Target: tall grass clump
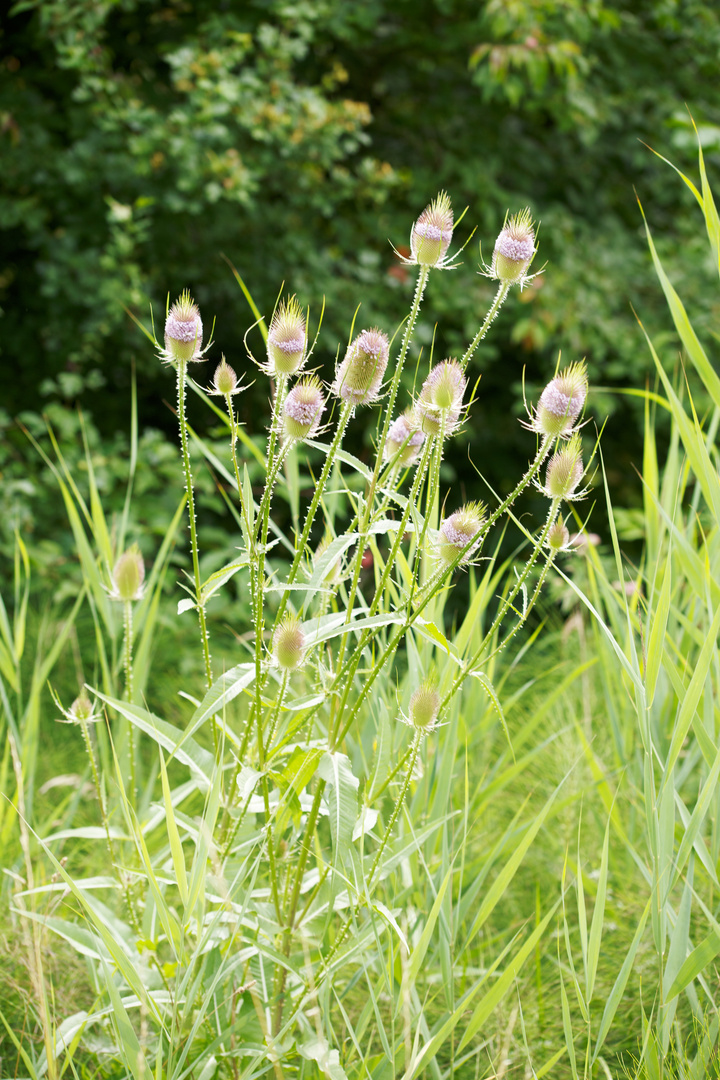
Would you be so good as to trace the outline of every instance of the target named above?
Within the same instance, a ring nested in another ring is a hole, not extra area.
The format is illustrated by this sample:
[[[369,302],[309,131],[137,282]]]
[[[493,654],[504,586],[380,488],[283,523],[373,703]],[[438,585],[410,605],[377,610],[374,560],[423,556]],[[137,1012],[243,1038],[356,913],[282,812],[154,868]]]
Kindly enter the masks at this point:
[[[448,441],[473,417],[469,362],[512,287],[525,285],[537,245],[529,211],[507,219],[485,272],[497,282],[497,296],[462,357],[418,362],[422,381],[408,401],[402,390],[417,321],[432,275],[452,267],[453,211],[444,192],[423,211],[411,230],[411,258],[418,279],[408,317],[396,332],[353,325],[328,386],[311,367],[320,329],[294,296],[281,298],[268,321],[259,312],[246,337],[249,360],[268,383],[272,405],[263,453],[241,422],[243,380],[223,357],[206,387],[194,378],[210,348],[201,313],[187,291],[168,307],[158,358],[176,377],[181,476],[177,513],[154,560],[145,561],[131,534],[134,460],[121,520],[107,519],[88,454],[85,494],[54,443],[54,468],[74,533],[92,630],[93,677],[80,680],[71,705],[56,696],[57,716],[77,728],[94,797],[94,823],[33,833],[26,791],[37,743],[10,713],[11,754],[26,873],[17,875],[13,911],[38,939],[27,944],[36,959],[52,933],[84,956],[93,993],[86,1008],[67,1017],[34,960],[34,1010],[44,1041],[27,1046],[6,1021],[6,1030],[29,1076],[76,1074],[94,1048],[119,1076],[146,1077],[420,1075],[476,1058],[483,1028],[558,912],[554,896],[531,929],[507,928],[490,965],[478,962],[468,978],[461,971],[552,807],[516,817],[505,837],[471,860],[467,838],[483,804],[519,773],[511,757],[465,803],[453,797],[468,728],[459,704],[467,693],[486,734],[506,725],[493,674],[498,656],[532,613],[556,556],[569,547],[568,506],[583,495],[582,418],[589,386],[581,361],[556,372],[527,418],[529,467],[513,489],[484,506],[442,489],[441,468]],[[181,627],[193,616],[201,681],[179,687],[169,716],[148,709],[162,588],[173,543],[184,519],[191,558],[175,604]],[[237,525],[235,558],[208,573],[201,549],[195,473],[202,462],[210,463]],[[235,578],[250,600],[251,626],[235,625],[236,652],[230,663],[213,652],[212,604]],[[198,438],[187,420],[187,391],[201,396],[228,433],[224,451]],[[545,518],[535,529],[515,518],[514,504],[533,484],[546,500]],[[470,607],[459,621],[444,610],[453,582],[470,571]],[[373,449],[368,465],[352,452],[362,423],[373,425]],[[94,844],[91,874],[74,866],[72,841]],[[515,555],[499,560],[499,541],[508,528],[519,530]],[[3,616],[4,659],[14,660],[17,635]],[[301,483],[305,447],[318,467]],[[423,970],[431,955],[440,983]]]

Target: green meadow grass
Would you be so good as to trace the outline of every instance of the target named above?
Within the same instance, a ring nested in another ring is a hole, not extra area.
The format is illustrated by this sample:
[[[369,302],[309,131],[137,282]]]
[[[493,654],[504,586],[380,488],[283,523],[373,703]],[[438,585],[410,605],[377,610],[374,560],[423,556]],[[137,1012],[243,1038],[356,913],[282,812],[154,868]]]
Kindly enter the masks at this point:
[[[463,659],[475,655],[532,544],[506,562],[487,556],[466,574],[467,605],[450,603],[442,590],[432,599],[430,632],[409,631],[400,662],[377,677],[377,690],[345,739],[327,808],[310,840],[317,877],[304,879],[298,909],[308,913],[290,947],[276,925],[263,822],[270,820],[278,836],[274,857],[291,865],[283,890],[290,892],[315,760],[293,754],[267,773],[282,795],[271,813],[258,801],[247,816],[222,811],[231,774],[250,800],[257,782],[233,763],[257,700],[254,688],[204,699],[193,613],[178,614],[173,553],[186,508],[182,494],[133,616],[133,698],[125,701],[123,611],[108,601],[103,574],[132,536],[132,498],[115,522],[106,517],[89,456],[82,486],[55,445],[52,458],[82,571],[77,598],[55,606],[32,589],[32,553],[18,537],[13,589],[0,610],[3,748],[0,764],[0,865],[5,869],[0,927],[0,1073],[1,1077],[275,1078],[553,1077],[700,1078],[718,1075],[720,787],[720,489],[716,436],[720,415],[720,381],[657,257],[648,228],[649,247],[683,350],[684,365],[668,372],[648,339],[657,382],[646,392],[642,546],[634,561],[621,550],[601,462],[594,494],[608,502],[610,536],[556,561],[551,584],[532,610],[521,611],[519,632],[500,650],[502,627],[484,647],[481,677],[469,676],[419,748],[415,770],[402,772],[413,738],[397,717],[422,675],[432,670],[445,693]],[[109,719],[86,728],[59,726],[47,682],[65,702],[86,682]],[[720,271],[720,225],[700,153],[697,197],[715,267]],[[378,810],[388,844],[370,839],[365,860],[350,838],[361,805]],[[220,634],[210,605],[215,671],[229,671],[251,638]],[[300,492],[312,483],[296,458],[280,488],[297,523]],[[269,684],[268,708],[287,725],[313,705],[284,698]],[[338,467],[333,474],[338,514],[358,497]],[[670,424],[669,448],[660,461],[655,433],[660,412]],[[229,472],[232,466],[195,440],[192,455]],[[372,645],[374,666],[392,630],[382,626]],[[394,611],[401,593],[391,581],[381,611]],[[371,545],[379,575],[387,549],[379,539]]]

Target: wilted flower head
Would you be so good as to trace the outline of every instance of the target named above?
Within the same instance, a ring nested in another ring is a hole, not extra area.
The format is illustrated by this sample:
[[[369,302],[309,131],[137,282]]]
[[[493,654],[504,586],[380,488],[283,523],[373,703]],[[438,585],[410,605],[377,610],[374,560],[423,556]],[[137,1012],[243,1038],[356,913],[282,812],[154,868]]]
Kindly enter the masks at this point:
[[[223,356],[220,363],[216,368],[213,378],[213,388],[208,390],[213,395],[226,397],[228,395],[233,395],[239,393],[243,387],[238,385],[238,379],[235,370],[228,364]]]
[[[519,213],[512,216],[507,220],[496,241],[493,254],[491,272],[494,278],[508,285],[517,284],[523,285],[526,279],[525,275],[535,252],[535,235],[530,210],[526,208]]]
[[[575,434],[566,445],[553,455],[548,463],[544,491],[547,496],[553,498],[562,498],[570,500],[582,497],[582,493],[575,494],[582,479],[583,473],[582,450],[580,438]]]
[[[435,728],[441,705],[440,696],[434,684],[428,680],[422,683],[412,694],[409,705],[409,718],[411,725],[421,732],[428,733]]]
[[[400,465],[410,465],[417,459],[421,447],[425,439],[425,433],[417,427],[417,423],[412,411],[408,409],[396,419],[389,428],[384,451],[385,460],[396,459]]]
[[[581,361],[570,365],[548,383],[542,393],[532,419],[531,428],[541,434],[552,437],[569,435],[583,410],[588,390],[587,370],[585,363]]]
[[[443,520],[439,531],[437,553],[440,560],[447,564],[454,562],[463,551],[460,563],[466,563],[477,549],[480,541],[473,543],[480,534],[485,518],[485,507],[480,502],[470,502]]]
[[[456,359],[447,359],[432,368],[423,385],[415,406],[415,411],[418,424],[425,433],[435,435],[442,433],[446,436],[453,433],[457,429],[462,409],[463,398],[467,383],[462,366]]]
[[[312,374],[300,380],[288,394],[283,405],[283,422],[285,436],[290,439],[304,439],[313,437],[318,430],[325,405],[325,401],[320,380]]]
[[[138,545],[136,543],[119,557],[112,571],[112,588],[110,592],[111,599],[124,602],[136,601],[142,598],[144,577],[145,573],[143,559]]]
[[[342,399],[357,404],[369,404],[377,399],[389,358],[389,341],[387,335],[377,328],[364,330],[350,343],[344,359],[337,369],[336,376],[332,389],[335,394]]]
[[[453,213],[449,197],[445,192],[441,192],[423,211],[415,223],[411,232],[411,243],[412,261],[422,266],[443,268],[446,254],[452,239],[453,229]]]
[[[289,671],[295,669],[301,664],[304,657],[306,640],[299,619],[292,615],[286,615],[275,631],[273,642],[273,655],[279,667],[283,670]]]
[[[203,328],[199,310],[186,289],[169,310],[165,325],[165,344],[164,359],[168,362],[176,361],[180,362],[199,361],[203,359],[202,341],[203,337]]]
[[[554,552],[558,552],[568,550],[570,543],[570,535],[568,530],[564,523],[563,519],[559,517],[550,528],[547,538],[547,546]]]
[[[273,316],[267,338],[268,369],[272,374],[291,375],[299,371],[305,362],[307,337],[304,314],[295,295],[280,303]]]

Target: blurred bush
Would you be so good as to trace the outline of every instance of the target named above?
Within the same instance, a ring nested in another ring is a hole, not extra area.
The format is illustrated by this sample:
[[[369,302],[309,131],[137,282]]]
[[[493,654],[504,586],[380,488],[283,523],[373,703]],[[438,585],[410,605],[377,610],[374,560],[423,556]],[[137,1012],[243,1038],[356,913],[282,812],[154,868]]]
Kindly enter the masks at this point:
[[[689,199],[642,141],[671,154],[681,168],[692,169],[694,150],[686,104],[698,123],[710,170],[720,162],[720,85],[715,77],[720,40],[720,10],[698,0],[469,0],[242,0],[20,0],[2,20],[0,236],[4,251],[0,268],[3,431],[20,414],[80,404],[121,464],[124,454],[115,434],[128,417],[131,360],[137,362],[140,427],[171,431],[167,379],[122,306],[149,322],[149,302],[161,321],[167,295],[191,287],[209,324],[217,316],[214,354],[243,365],[243,336],[252,318],[221,253],[238,267],[263,312],[269,315],[283,281],[317,314],[325,296],[327,307],[319,357],[327,375],[359,301],[362,321],[392,329],[407,309],[412,282],[387,243],[405,244],[414,216],[440,187],[448,188],[457,211],[470,207],[459,233],[479,225],[459,270],[434,282],[417,339],[428,348],[438,319],[437,354],[458,352],[474,332],[492,295],[492,284],[476,276],[479,236],[487,257],[507,209],[529,204],[541,219],[540,244],[547,272],[506,306],[492,339],[474,361],[483,375],[480,409],[472,433],[472,457],[493,483],[502,487],[525,453],[505,415],[519,405],[523,365],[530,386],[545,379],[560,347],[567,361],[586,354],[592,383],[613,388],[644,385],[647,362],[630,304],[637,306],[662,351],[666,321],[644,245],[633,187],[654,207],[655,230],[666,238],[662,255],[701,325],[718,321],[702,247],[684,220]],[[631,460],[639,458],[640,426],[620,398],[607,394],[592,407],[595,414],[621,410],[605,435],[616,502],[633,501]],[[41,505],[25,441],[11,434],[0,451],[0,472],[12,486],[13,515],[2,517],[4,530],[20,515],[27,530],[51,508]],[[446,467],[471,487],[467,432]],[[257,387],[242,399],[247,418],[257,413]]]

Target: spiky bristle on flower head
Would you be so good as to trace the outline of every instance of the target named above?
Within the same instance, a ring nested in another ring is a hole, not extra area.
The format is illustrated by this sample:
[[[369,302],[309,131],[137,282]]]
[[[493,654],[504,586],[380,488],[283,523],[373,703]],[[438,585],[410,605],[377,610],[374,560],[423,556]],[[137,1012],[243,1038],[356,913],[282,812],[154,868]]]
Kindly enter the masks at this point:
[[[238,381],[236,372],[226,361],[223,355],[220,363],[216,368],[213,378],[213,387],[210,393],[221,396],[233,395],[240,392],[242,388],[238,386]]]
[[[432,681],[426,680],[412,694],[409,705],[409,719],[412,726],[416,728],[419,732],[428,733],[435,728],[441,705],[441,699],[437,689]]]
[[[411,234],[411,250],[414,261],[422,266],[433,267],[442,266],[446,254],[452,239],[454,219],[450,199],[446,192],[442,191],[421,213],[414,225]]]
[[[288,394],[283,405],[283,425],[286,438],[300,440],[313,437],[319,427],[325,405],[325,401],[320,380],[313,374],[300,380]]]
[[[586,400],[588,389],[587,369],[584,360],[570,365],[548,383],[542,393],[533,417],[531,427],[541,434],[553,437],[570,434],[582,411]]]
[[[411,465],[417,458],[426,435],[417,427],[417,419],[411,409],[406,409],[404,413],[399,416],[394,420],[389,429],[384,449],[384,458],[389,461],[396,458],[398,465]]]
[[[569,500],[580,497],[575,493],[582,479],[583,474],[582,447],[580,437],[575,433],[566,445],[553,455],[548,463],[544,491],[546,495],[552,498],[563,498]]]
[[[437,549],[440,560],[447,564],[453,563],[461,554],[460,564],[467,562],[480,545],[478,538],[485,520],[485,507],[482,503],[473,501],[466,504],[443,520],[439,532]]]
[[[377,399],[389,358],[389,340],[386,334],[376,328],[363,330],[351,343],[342,362],[338,367],[332,389],[335,394],[342,399],[356,404],[369,404]]]
[[[203,330],[199,309],[186,289],[168,311],[165,326],[165,359],[169,362],[185,362],[203,360],[202,348]]]
[[[275,374],[290,375],[297,373],[305,363],[307,338],[304,313],[296,297],[292,296],[279,304],[272,318],[267,340],[268,364],[270,371]]]
[[[134,544],[118,558],[112,572],[112,589],[110,593],[111,599],[124,602],[136,601],[142,598],[145,572],[143,559],[138,545]]]
[[[492,262],[492,274],[497,280],[509,285],[518,283],[522,285],[525,279],[525,274],[535,253],[535,237],[534,226],[529,208],[524,209],[507,220],[495,243]]]
[[[279,667],[283,670],[289,671],[298,667],[303,662],[306,640],[299,619],[293,615],[286,615],[276,629],[273,640],[273,655]]]
[[[547,545],[551,551],[556,552],[567,550],[570,545],[570,534],[561,517],[559,517],[550,528],[547,537]]]
[[[453,433],[459,425],[463,400],[467,382],[462,365],[456,359],[446,359],[431,369],[422,387],[415,405],[416,422],[424,433],[434,435],[442,433],[447,436]]]

